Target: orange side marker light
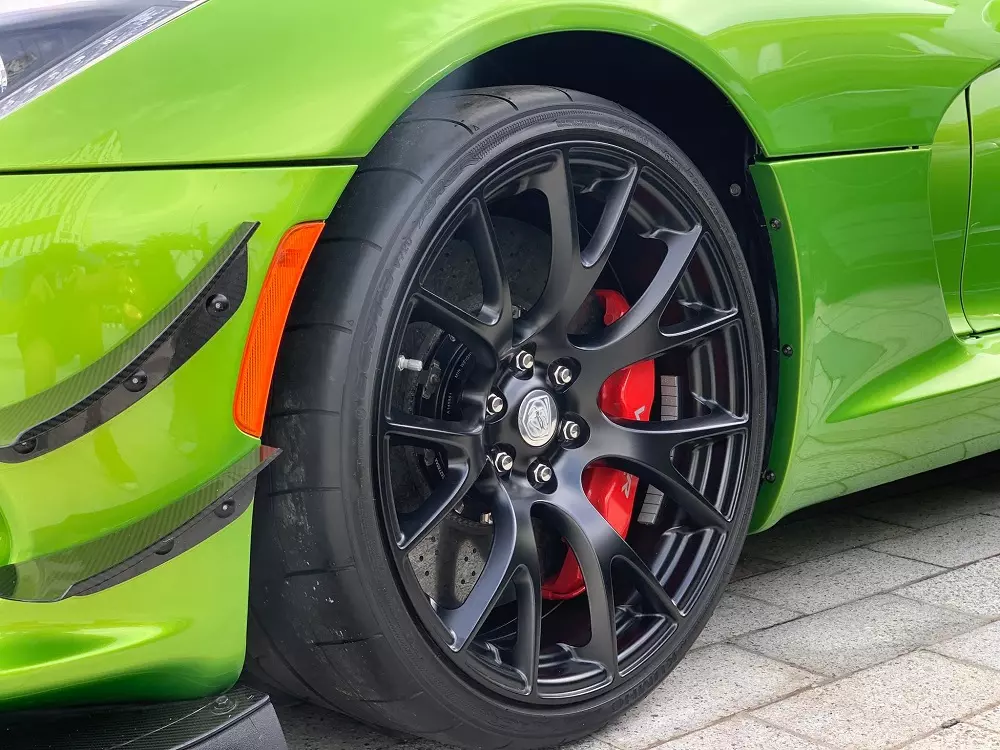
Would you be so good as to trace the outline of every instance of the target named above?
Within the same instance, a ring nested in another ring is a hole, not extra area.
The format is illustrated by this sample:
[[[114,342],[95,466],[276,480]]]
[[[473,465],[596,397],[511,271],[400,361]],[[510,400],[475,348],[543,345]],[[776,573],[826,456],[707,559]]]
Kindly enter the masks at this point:
[[[325,222],[319,221],[299,224],[289,229],[282,238],[266,275],[253,317],[238,378],[234,403],[234,420],[239,429],[255,437],[261,436],[273,372],[283,331],[294,296],[307,262],[324,228]]]

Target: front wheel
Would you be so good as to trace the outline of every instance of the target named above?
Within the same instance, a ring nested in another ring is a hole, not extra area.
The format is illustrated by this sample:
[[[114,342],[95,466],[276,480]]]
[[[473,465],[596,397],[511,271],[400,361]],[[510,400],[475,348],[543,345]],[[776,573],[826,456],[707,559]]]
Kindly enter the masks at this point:
[[[280,353],[265,441],[286,451],[258,488],[252,563],[250,656],[253,671],[284,691],[385,727],[460,745],[485,748],[550,746],[591,733],[644,696],[677,664],[711,614],[742,546],[755,496],[765,437],[765,359],[752,282],[733,231],[705,180],[675,144],[649,124],[609,102],[579,93],[539,87],[511,87],[426,96],[387,133],[353,178],[306,270]]]

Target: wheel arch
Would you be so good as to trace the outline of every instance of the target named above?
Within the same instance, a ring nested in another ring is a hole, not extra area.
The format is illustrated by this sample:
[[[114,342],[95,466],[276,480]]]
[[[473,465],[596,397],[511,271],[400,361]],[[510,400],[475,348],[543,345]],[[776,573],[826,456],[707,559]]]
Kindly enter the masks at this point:
[[[608,32],[564,31],[526,37],[494,48],[451,71],[434,85],[429,92],[519,84],[547,85],[581,91],[613,101],[643,117],[674,140],[702,172],[725,209],[746,256],[757,294],[767,354],[768,422],[764,469],[767,465],[776,412],[780,350],[778,318],[781,305],[773,253],[762,207],[748,167],[763,153],[752,126],[738,106],[714,80],[692,62],[666,48],[636,37]],[[644,72],[637,81],[629,72],[636,68]],[[649,91],[670,92],[668,96],[649,96]],[[671,106],[677,100],[686,104],[678,110]]]

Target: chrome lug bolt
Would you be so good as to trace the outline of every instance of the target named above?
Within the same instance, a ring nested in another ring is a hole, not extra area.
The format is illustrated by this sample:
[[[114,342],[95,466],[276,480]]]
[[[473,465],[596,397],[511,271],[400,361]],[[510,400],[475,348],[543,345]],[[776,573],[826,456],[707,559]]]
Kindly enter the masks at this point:
[[[556,386],[568,386],[573,380],[573,372],[567,367],[559,364],[552,372],[552,377],[553,381]]]
[[[496,416],[500,414],[504,411],[505,405],[504,399],[498,393],[492,393],[488,395],[486,403],[487,413],[490,416]]]
[[[500,450],[495,453],[493,457],[494,466],[498,473],[505,474],[512,470],[514,463],[514,459],[512,455],[506,451]]]
[[[565,441],[572,441],[577,439],[581,436],[582,432],[580,425],[574,421],[568,420],[562,424],[562,436]]]
[[[532,369],[534,365],[534,358],[530,351],[522,350],[514,357],[514,362],[515,368],[521,371],[527,371]]]
[[[550,466],[543,463],[536,463],[532,470],[531,476],[535,483],[540,484],[544,484],[550,481],[553,476],[553,472]]]

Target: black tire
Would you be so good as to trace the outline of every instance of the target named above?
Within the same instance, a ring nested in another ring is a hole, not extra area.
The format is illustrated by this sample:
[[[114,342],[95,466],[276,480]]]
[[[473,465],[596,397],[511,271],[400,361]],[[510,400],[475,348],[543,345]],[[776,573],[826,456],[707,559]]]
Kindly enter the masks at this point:
[[[254,675],[287,694],[345,713],[367,723],[460,746],[480,748],[530,748],[554,745],[590,734],[642,698],[673,669],[706,623],[738,558],[754,502],[765,441],[765,359],[752,282],[735,235],[720,204],[699,172],[671,140],[644,120],[612,103],[589,95],[543,87],[523,86],[431,95],[421,100],[388,132],[362,164],[335,209],[299,289],[281,347],[263,442],[285,452],[260,481],[254,518],[248,668]],[[661,166],[682,188],[714,237],[742,311],[749,387],[744,470],[733,497],[730,536],[676,637],[614,688],[591,698],[542,707],[506,700],[477,684],[450,663],[428,635],[401,588],[373,483],[373,423],[390,335],[401,297],[437,225],[469,183],[513,150],[553,134],[619,143]]]

